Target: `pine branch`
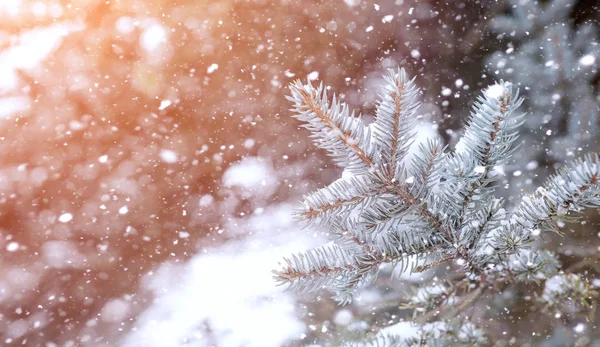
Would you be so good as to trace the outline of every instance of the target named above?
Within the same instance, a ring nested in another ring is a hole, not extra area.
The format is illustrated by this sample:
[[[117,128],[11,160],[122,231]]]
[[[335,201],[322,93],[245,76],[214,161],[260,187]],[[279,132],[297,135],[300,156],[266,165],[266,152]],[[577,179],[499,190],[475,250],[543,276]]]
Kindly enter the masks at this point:
[[[326,225],[331,223],[330,218],[335,217],[341,220],[346,219],[353,210],[365,208],[374,203],[377,197],[386,192],[382,187],[366,175],[354,176],[347,179],[340,179],[334,182],[327,187],[318,190],[304,197],[304,201],[301,208],[297,212],[297,216],[311,224],[316,222],[322,225]]]
[[[523,98],[519,99],[517,90],[509,83],[500,83],[490,87],[484,92],[484,96],[479,97],[469,120],[465,134],[457,145],[458,157],[467,163],[475,163],[474,171],[478,174],[470,184],[466,185],[459,214],[459,226],[463,225],[465,215],[475,193],[486,186],[490,182],[488,175],[494,166],[509,159],[514,149],[513,144],[518,137],[516,129],[522,125],[523,114],[516,114],[515,110],[522,104]]]
[[[425,271],[449,262],[459,265],[458,270],[471,280],[480,282],[474,296],[481,294],[485,286],[518,281],[538,281],[554,276],[560,265],[553,254],[534,247],[535,236],[557,218],[570,218],[568,212],[580,212],[583,208],[600,206],[600,156],[591,155],[579,160],[550,179],[546,187],[525,198],[515,212],[506,212],[502,199],[494,198],[491,173],[494,167],[506,162],[514,152],[518,129],[524,116],[516,111],[522,102],[516,89],[509,83],[496,84],[487,89],[475,104],[464,135],[457,145],[455,153],[447,155],[438,138],[418,146],[410,147],[414,136],[414,111],[418,105],[416,98],[418,90],[402,69],[386,78],[375,122],[369,127],[349,115],[348,109],[334,99],[330,107],[322,85],[316,90],[298,83],[291,85],[292,97],[297,115],[318,140],[316,144],[327,150],[337,163],[355,175],[338,181],[307,196],[298,215],[310,224],[317,223],[338,236],[337,243],[292,256],[280,270],[274,271],[276,281],[302,293],[326,288],[333,292],[337,301],[344,304],[350,301],[354,292],[362,285],[376,279],[381,264],[388,263],[402,271]],[[458,303],[455,311],[458,315],[472,303],[469,299]],[[416,152],[409,164],[404,159],[409,147]],[[484,341],[462,331],[466,341]]]
[[[418,256],[422,254],[430,254],[439,250],[439,246],[432,240],[425,241],[421,247],[409,246],[408,238],[414,240],[415,234],[408,232],[397,234],[390,242],[397,246],[386,248],[388,244],[378,244],[384,248],[372,247],[369,253],[361,254],[352,254],[337,244],[329,245],[302,253],[293,255],[291,259],[284,258],[285,265],[279,270],[273,271],[275,279],[280,285],[288,283],[290,289],[302,293],[314,291],[324,287],[336,292],[336,298],[343,298],[340,303],[345,304],[350,301],[352,292],[357,285],[364,281],[369,272],[384,263],[391,263],[395,266],[400,265],[404,269],[408,264],[405,260],[412,256]],[[357,238],[358,243],[363,243]]]
[[[404,69],[400,69],[396,72],[391,71],[385,78],[385,82],[381,96],[381,100],[377,106],[375,122],[371,125],[373,128],[373,136],[375,140],[384,165],[386,165],[391,178],[397,177],[399,165],[406,154],[414,138],[415,134],[414,130],[416,122],[414,114],[419,105],[417,98],[419,90],[414,83],[414,78],[409,80]]]
[[[509,0],[513,5],[511,16],[498,16],[491,21],[491,29],[503,36],[511,36],[507,51],[500,50],[492,54],[487,61],[491,72],[500,77],[509,78],[516,84],[526,88],[527,96],[526,107],[531,115],[527,119],[526,125],[533,131],[525,137],[530,144],[522,157],[524,162],[539,161],[542,167],[551,167],[557,162],[573,158],[583,148],[595,146],[595,135],[600,129],[600,101],[596,96],[594,85],[600,63],[600,49],[598,24],[591,21],[575,25],[568,19],[569,13],[574,7],[574,0],[531,1]],[[546,131],[540,131],[540,125],[553,133],[549,137]]]
[[[342,346],[347,347],[440,347],[457,345],[473,347],[487,345],[488,341],[483,331],[472,323],[463,319],[454,319],[423,324],[411,324],[411,329],[407,330],[405,326],[401,326],[399,330],[403,331],[402,335],[397,335],[391,331],[383,330],[373,337],[362,341],[351,342]],[[406,336],[408,332],[413,331],[415,328],[419,328],[410,336]],[[407,323],[401,321],[398,325]],[[393,329],[393,326],[388,329]]]
[[[290,84],[291,96],[286,97],[294,103],[295,117],[307,123],[303,125],[312,132],[317,146],[327,150],[337,164],[353,172],[363,173],[374,165],[373,150],[370,129],[363,124],[360,118],[355,117],[354,112],[350,113],[348,106],[338,101],[334,94],[333,99],[329,104],[326,91],[321,84],[316,90],[311,84],[304,85],[298,80]]]
[[[415,198],[413,194],[404,187],[394,184],[392,188],[399,198],[403,200],[407,205],[414,207],[418,214],[422,217],[433,227],[450,241],[453,239],[453,235],[450,229],[444,226],[440,219],[433,214],[423,203]]]
[[[575,0],[552,0],[544,3],[533,1],[510,0],[512,15],[500,15],[493,18],[491,22],[492,29],[499,33],[513,37],[520,38],[530,35],[534,35],[538,31],[554,23],[562,23],[566,22],[569,15],[569,10],[574,7]]]
[[[353,273],[363,273],[368,266],[359,263],[356,258],[337,245],[329,245],[303,253],[304,254],[293,255],[291,259],[284,258],[286,264],[282,270],[278,271],[274,271],[275,279],[281,284],[289,284],[289,288],[301,292],[313,291],[322,287],[337,286],[340,282],[344,282],[351,277]]]
[[[461,244],[465,246],[469,251],[472,258],[485,255],[481,254],[489,243],[490,234],[501,227],[501,222],[506,216],[503,206],[504,201],[501,199],[492,199],[480,205],[480,209],[475,210],[472,214],[467,215],[463,225],[460,236]]]
[[[363,341],[356,341],[348,342],[342,345],[344,347],[407,347],[409,346],[402,338],[388,334],[378,334],[370,339],[366,339]]]
[[[548,251],[540,251],[524,249],[520,249],[516,254],[511,254],[504,263],[505,270],[508,270],[513,277],[522,281],[538,281],[549,278],[557,273],[560,266],[560,264],[553,253]]]
[[[545,281],[543,293],[538,297],[538,301],[545,305],[544,309],[559,312],[567,307],[571,307],[577,310],[581,310],[590,307],[594,301],[594,298],[598,295],[598,291],[587,281],[580,275],[570,273],[568,274],[558,274]]]
[[[433,140],[429,140],[424,144],[420,144],[418,150],[421,155],[414,156],[410,172],[411,176],[408,178],[413,180],[413,183],[411,191],[415,197],[423,200],[427,198],[428,194],[440,178],[440,173],[439,166],[444,157],[444,153],[445,149],[441,143],[441,139],[437,136]]]
[[[563,169],[548,180],[545,188],[540,188],[533,194],[524,197],[515,214],[515,222],[529,229],[545,228],[552,229],[549,223],[558,217],[566,217],[568,212],[578,212],[587,207],[596,207],[600,205],[600,156],[596,154],[591,154],[582,159],[578,159],[569,167]]]

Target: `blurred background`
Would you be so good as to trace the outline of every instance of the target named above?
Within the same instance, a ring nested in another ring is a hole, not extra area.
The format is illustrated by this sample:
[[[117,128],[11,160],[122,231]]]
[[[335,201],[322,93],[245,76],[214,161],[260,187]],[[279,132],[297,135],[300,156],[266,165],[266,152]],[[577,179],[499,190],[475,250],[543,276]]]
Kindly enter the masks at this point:
[[[365,291],[353,305],[339,309],[327,296],[297,296],[275,286],[270,273],[282,256],[327,242],[327,233],[300,228],[291,215],[300,196],[335,179],[341,171],[311,145],[309,135],[290,115],[286,85],[297,78],[324,84],[371,121],[382,76],[388,68],[405,67],[423,90],[423,104],[419,111],[424,136],[439,133],[450,146],[456,141],[480,90],[499,78],[518,84],[527,100],[523,108],[528,114],[522,137],[522,151],[505,167],[500,192],[510,197],[530,191],[567,160],[598,149],[600,119],[600,4],[593,0],[368,1],[110,0],[0,0],[0,317],[1,345],[58,346],[265,346],[331,344],[400,321],[408,313],[397,308],[412,284],[434,274],[406,276]],[[548,242],[567,263],[579,264],[579,257],[596,257],[600,244],[597,212],[591,212],[588,223]],[[544,325],[542,337],[569,331],[571,322],[550,325],[524,308],[520,315],[521,327],[509,316],[492,335],[543,341],[524,326]],[[597,277],[595,262],[584,266]]]

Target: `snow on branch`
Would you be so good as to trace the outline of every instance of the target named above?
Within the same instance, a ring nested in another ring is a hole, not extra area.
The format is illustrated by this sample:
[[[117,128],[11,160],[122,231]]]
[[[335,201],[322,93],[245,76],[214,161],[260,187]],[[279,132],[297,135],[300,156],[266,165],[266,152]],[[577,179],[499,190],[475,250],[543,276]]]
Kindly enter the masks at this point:
[[[521,157],[522,162],[541,161],[560,162],[572,159],[580,154],[583,148],[595,148],[597,134],[600,129],[600,103],[595,86],[598,72],[600,68],[600,40],[598,23],[593,21],[574,24],[569,18],[577,6],[575,0],[560,0],[538,1],[508,0],[510,7],[510,14],[496,15],[490,22],[490,30],[498,34],[497,38],[507,38],[506,47],[491,54],[487,60],[489,72],[499,77],[511,80],[526,91],[527,100],[524,106],[530,114],[525,125],[530,130],[524,140],[532,144],[525,148]]]
[[[391,177],[397,177],[397,171],[398,167],[408,150],[415,136],[414,130],[416,123],[415,112],[419,105],[417,98],[420,90],[414,84],[415,79],[409,80],[404,70],[398,70],[397,72],[391,71],[385,78],[385,83],[382,88],[380,96],[381,99],[377,107],[376,114],[376,118],[373,124],[373,137],[376,143],[379,154]]]
[[[414,147],[418,89],[403,69],[389,73],[383,85],[375,122],[367,127],[334,98],[329,105],[323,86],[316,88],[296,82],[290,86],[296,117],[303,121],[316,139],[316,144],[327,150],[337,163],[353,174],[350,178],[339,179],[328,186],[306,196],[297,215],[300,220],[326,228],[337,237],[330,245],[293,255],[274,274],[276,281],[300,292],[329,289],[340,303],[347,304],[361,285],[375,280],[382,264],[390,263],[404,271],[422,271],[449,263],[454,272],[473,282],[458,294],[453,292],[446,300],[456,317],[492,287],[522,281],[545,281],[559,273],[560,263],[553,253],[537,248],[533,241],[540,232],[550,229],[555,219],[564,219],[587,207],[598,207],[600,203],[600,157],[596,154],[588,155],[563,169],[550,179],[545,187],[524,198],[514,211],[507,210],[504,200],[493,196],[495,177],[490,175],[494,167],[506,162],[516,149],[517,131],[523,123],[523,114],[517,111],[523,100],[514,86],[506,82],[497,83],[486,89],[475,103],[464,134],[453,152],[448,152],[438,138]],[[486,340],[474,326],[469,331],[447,324],[443,330],[432,330],[423,336],[430,338],[451,330],[454,339],[462,334],[465,342],[480,344]],[[409,163],[404,158],[409,149],[416,153]],[[439,312],[424,317],[435,317]]]
[[[581,212],[584,208],[600,206],[600,158],[598,154],[591,154],[575,161],[572,165],[565,167],[549,179],[545,187],[539,189],[533,194],[524,197],[515,215],[517,223],[531,229],[547,227],[553,230],[551,222],[556,219],[567,217],[568,212]]]
[[[371,131],[364,124],[359,117],[355,117],[355,112],[351,112],[346,104],[338,101],[334,94],[331,104],[328,99],[326,90],[322,84],[316,89],[309,83],[304,85],[298,80],[290,85],[291,95],[287,97],[294,105],[295,117],[304,122],[304,126],[312,132],[315,143],[318,147],[327,150],[337,164],[351,171],[359,172],[374,166],[374,147],[371,142]]]

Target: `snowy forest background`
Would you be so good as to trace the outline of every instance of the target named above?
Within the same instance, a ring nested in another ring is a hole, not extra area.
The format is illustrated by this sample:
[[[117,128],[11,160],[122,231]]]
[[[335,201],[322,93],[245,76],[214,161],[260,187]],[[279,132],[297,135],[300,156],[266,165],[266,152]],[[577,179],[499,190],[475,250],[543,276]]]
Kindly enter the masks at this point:
[[[479,90],[501,78],[519,85],[526,100],[523,109],[528,113],[521,151],[504,169],[500,193],[529,192],[565,161],[600,148],[600,4],[593,0],[378,1],[206,1],[0,0],[0,271],[0,338],[4,345],[59,346],[236,346],[327,345],[353,339],[375,328],[385,328],[407,319],[409,312],[397,307],[414,285],[435,272],[401,276],[399,280],[380,279],[380,286],[363,290],[351,306],[339,307],[327,295],[296,295],[276,286],[271,271],[283,256],[327,242],[327,234],[298,226],[291,213],[302,195],[330,182],[341,173],[322,152],[312,147],[308,133],[290,116],[287,85],[295,79],[323,81],[368,118],[372,115],[382,74],[389,68],[404,67],[424,91],[419,135],[440,134],[449,145],[455,143]],[[582,344],[600,345],[600,335],[593,322],[600,313],[586,320],[553,319],[536,313],[522,295],[506,293],[512,310],[498,325],[495,335],[544,346]],[[563,226],[563,236],[552,235],[544,240],[566,266],[582,267],[592,285],[600,288],[600,214],[591,210],[582,224]],[[408,324],[401,333],[411,334]]]

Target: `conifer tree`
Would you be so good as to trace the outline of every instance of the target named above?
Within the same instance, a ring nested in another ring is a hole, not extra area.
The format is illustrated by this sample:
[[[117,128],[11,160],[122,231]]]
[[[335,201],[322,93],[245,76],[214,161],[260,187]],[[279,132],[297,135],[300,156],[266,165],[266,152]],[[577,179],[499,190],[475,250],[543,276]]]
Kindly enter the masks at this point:
[[[537,160],[548,163],[561,162],[580,156],[586,148],[598,146],[596,137],[600,127],[600,98],[594,88],[594,82],[600,67],[600,43],[598,35],[600,28],[597,22],[587,21],[575,26],[569,15],[576,4],[576,0],[554,0],[545,2],[530,0],[510,0],[510,14],[495,16],[490,23],[490,29],[500,41],[506,42],[506,47],[492,54],[488,59],[489,70],[495,77],[510,80],[525,90],[527,100],[524,105],[529,116],[525,125],[529,131],[526,138],[528,145],[524,156],[527,161]]]
[[[488,342],[484,330],[462,313],[484,296],[499,294],[509,286],[524,282],[537,282],[542,287],[536,301],[549,312],[565,305],[577,310],[589,307],[597,293],[582,275],[565,272],[555,254],[540,247],[536,241],[549,231],[556,231],[555,220],[571,220],[585,208],[600,206],[600,156],[590,154],[564,167],[531,195],[525,195],[517,206],[511,207],[494,195],[495,183],[499,177],[494,167],[506,163],[517,148],[518,129],[524,123],[524,114],[517,110],[523,101],[517,88],[508,82],[496,83],[485,90],[474,105],[463,136],[453,151],[447,149],[438,137],[415,146],[420,91],[403,69],[388,73],[382,86],[374,123],[367,125],[334,95],[330,101],[323,85],[316,87],[296,81],[290,85],[293,113],[311,132],[316,146],[324,149],[345,172],[343,177],[305,197],[296,215],[308,225],[323,228],[337,236],[334,242],[284,259],[282,266],[274,272],[275,280],[298,292],[328,289],[340,304],[347,304],[360,287],[374,281],[382,264],[390,263],[402,271],[417,272],[447,266],[446,278],[426,284],[411,297],[406,298],[406,305],[415,308],[414,322],[421,331],[413,340],[380,334],[373,340],[357,345],[442,345],[455,344],[482,345]]]

